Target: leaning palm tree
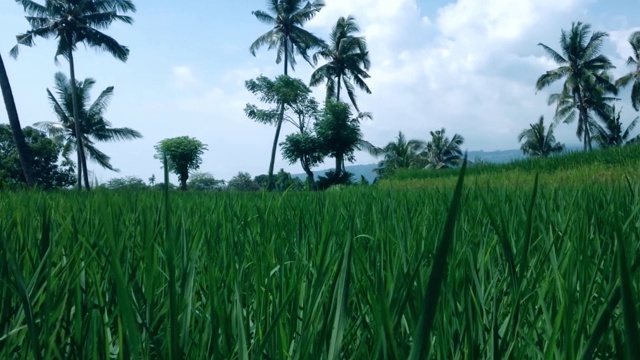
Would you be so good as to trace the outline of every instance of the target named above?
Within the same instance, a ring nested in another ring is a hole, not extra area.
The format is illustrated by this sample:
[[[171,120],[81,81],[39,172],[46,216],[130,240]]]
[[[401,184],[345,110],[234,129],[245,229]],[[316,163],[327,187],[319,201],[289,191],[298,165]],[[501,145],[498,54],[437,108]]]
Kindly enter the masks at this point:
[[[367,71],[370,67],[370,61],[365,38],[353,35],[360,31],[354,17],[350,16],[346,18],[341,17],[333,28],[330,37],[330,44],[321,48],[313,57],[315,64],[321,58],[325,60],[325,64],[317,68],[311,75],[310,86],[316,86],[326,81],[327,86],[327,98],[335,97],[336,101],[340,101],[340,91],[343,84],[348,96],[355,109],[359,111],[356,100],[354,85],[371,95],[371,91],[363,79],[371,78]]]
[[[621,120],[621,110],[617,112],[615,106],[614,106],[608,118],[603,122],[603,126],[598,126],[594,138],[600,147],[604,148],[624,145],[632,141],[631,133],[636,126],[639,119],[637,116],[625,129]]]
[[[405,135],[400,131],[395,141],[390,142],[379,151],[385,158],[379,162],[378,167],[374,170],[380,175],[393,172],[398,169],[418,167],[420,163],[420,158],[419,154],[426,145],[424,141],[415,139],[407,140]]]
[[[530,125],[530,128],[524,130],[519,134],[518,139],[519,142],[526,141],[522,144],[521,149],[524,154],[533,157],[547,157],[553,154],[562,152],[564,149],[564,145],[556,141],[554,134],[554,124],[551,124],[545,131],[544,118],[542,115],[538,122]]]
[[[608,35],[604,32],[591,32],[590,25],[578,22],[573,24],[569,32],[562,30],[560,42],[561,51],[557,52],[548,46],[541,43],[539,44],[552,59],[560,66],[556,69],[548,71],[537,80],[536,86],[537,90],[541,90],[560,80],[564,79],[563,91],[574,97],[579,116],[578,127],[588,123],[589,110],[583,99],[593,86],[602,88],[617,95],[617,89],[603,73],[614,67],[608,58],[600,53],[603,42]],[[591,130],[589,126],[585,126],[582,132],[584,149],[591,149]]]
[[[55,75],[55,90],[57,97],[48,89],[47,90],[49,100],[58,119],[58,122],[39,122],[33,125],[46,132],[58,142],[63,145],[63,155],[68,159],[71,152],[75,150],[77,155],[78,167],[82,168],[83,174],[87,174],[87,156],[106,169],[118,172],[110,163],[110,157],[96,148],[96,142],[105,142],[136,139],[142,137],[141,133],[129,128],[112,128],[110,122],[105,119],[104,114],[113,94],[114,87],[108,87],[91,103],[89,94],[95,84],[95,80],[89,78],[77,83],[72,87],[70,79],[60,72]],[[74,88],[77,93],[75,97],[78,101],[77,117],[73,117],[74,109],[73,94]],[[79,150],[79,143],[77,134],[81,134],[81,141],[84,145],[86,152],[82,153]],[[89,183],[85,179],[85,186],[89,189]],[[73,119],[80,119],[79,124]],[[79,133],[75,130],[80,127]]]
[[[629,39],[629,43],[632,47],[633,55],[628,58],[627,65],[634,67],[633,70],[624,76],[617,80],[616,85],[620,87],[625,87],[633,82],[631,96],[632,105],[636,111],[640,111],[640,31],[637,31],[632,33]]]
[[[280,64],[284,60],[284,75],[288,75],[288,68],[295,70],[296,61],[295,57],[296,53],[302,56],[308,63],[312,64],[308,52],[311,48],[322,46],[323,40],[303,28],[304,24],[314,18],[324,6],[324,1],[318,0],[312,2],[301,0],[268,0],[268,11],[259,10],[251,12],[259,21],[273,27],[272,29],[262,35],[252,43],[249,50],[255,57],[257,50],[266,45],[269,50],[276,49],[276,63]],[[268,174],[268,189],[274,189],[273,174],[279,136],[283,122],[285,108],[283,104],[280,111],[276,126],[276,132],[273,143]]]
[[[21,127],[8,76],[1,55],[0,56],[0,89],[2,93],[10,125],[24,176],[27,184],[30,187],[34,185],[34,181],[32,165],[32,158],[30,150],[26,143],[25,137]]]
[[[443,127],[441,130],[431,131],[431,140],[426,145],[420,156],[425,160],[427,164],[424,168],[431,169],[451,168],[457,166],[462,162],[463,156],[461,149],[464,139],[461,135],[455,134],[450,140],[446,135],[445,129]]]
[[[31,47],[35,45],[35,39],[39,37],[46,38],[55,37],[58,42],[55,58],[61,56],[69,61],[71,81],[72,86],[76,85],[75,76],[74,51],[80,43],[108,52],[121,61],[126,61],[129,54],[129,49],[101,31],[117,21],[132,24],[133,18],[118,13],[136,12],[136,8],[131,0],[48,0],[42,5],[32,0],[16,0],[28,15],[26,18],[32,29],[16,37],[18,44],[9,52],[14,58],[18,56],[20,45]],[[77,146],[80,156],[84,158],[84,150],[83,137],[79,135]],[[75,92],[71,92],[74,96],[72,113],[74,118],[78,117],[78,104],[75,98]],[[81,166],[78,166],[78,189],[82,187]],[[85,171],[84,176],[85,184],[88,184],[88,175]],[[75,133],[80,133],[79,122],[75,122],[78,126]]]

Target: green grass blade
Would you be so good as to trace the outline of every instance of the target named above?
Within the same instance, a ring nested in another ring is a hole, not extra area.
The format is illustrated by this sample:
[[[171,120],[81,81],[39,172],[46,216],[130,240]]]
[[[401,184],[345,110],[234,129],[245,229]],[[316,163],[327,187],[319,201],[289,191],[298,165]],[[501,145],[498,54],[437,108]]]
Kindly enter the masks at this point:
[[[430,351],[430,335],[437,310],[437,306],[439,301],[442,283],[447,272],[447,258],[454,241],[456,222],[461,202],[463,188],[464,176],[467,165],[466,155],[463,163],[455,190],[448,212],[447,218],[442,236],[436,250],[434,257],[434,261],[431,268],[429,278],[424,296],[423,306],[421,316],[414,333],[413,341],[409,359],[414,360],[427,359]]]

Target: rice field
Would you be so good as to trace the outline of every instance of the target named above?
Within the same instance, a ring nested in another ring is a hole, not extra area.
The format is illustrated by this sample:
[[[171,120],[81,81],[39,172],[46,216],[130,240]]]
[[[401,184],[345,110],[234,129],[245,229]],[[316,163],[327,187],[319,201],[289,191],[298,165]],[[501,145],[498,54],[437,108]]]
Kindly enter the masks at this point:
[[[0,359],[572,359],[640,359],[637,311],[640,219],[639,184],[634,178],[551,186],[543,173],[537,183],[535,176],[521,176],[522,186],[499,186],[453,177],[450,186],[412,187],[399,186],[359,187],[324,193],[242,194],[222,193],[207,194],[168,192],[2,193],[0,199]]]

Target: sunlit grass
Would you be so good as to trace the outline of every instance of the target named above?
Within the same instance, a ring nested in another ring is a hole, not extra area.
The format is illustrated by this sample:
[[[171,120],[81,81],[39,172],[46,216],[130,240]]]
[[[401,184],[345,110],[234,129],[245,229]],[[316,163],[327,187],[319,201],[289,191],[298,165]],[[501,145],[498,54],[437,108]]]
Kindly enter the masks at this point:
[[[493,180],[470,169],[458,197],[453,194],[458,176],[442,177],[443,187],[365,187],[322,193],[248,194],[211,194],[171,193],[167,203],[163,192],[27,193],[3,193],[0,199],[0,359],[132,359],[405,359],[425,348],[433,359],[533,359],[632,358],[638,349],[632,342],[637,333],[638,244],[640,229],[637,177],[593,180],[589,172],[560,181],[561,174],[541,173],[538,186],[534,185],[535,174],[513,171]]]

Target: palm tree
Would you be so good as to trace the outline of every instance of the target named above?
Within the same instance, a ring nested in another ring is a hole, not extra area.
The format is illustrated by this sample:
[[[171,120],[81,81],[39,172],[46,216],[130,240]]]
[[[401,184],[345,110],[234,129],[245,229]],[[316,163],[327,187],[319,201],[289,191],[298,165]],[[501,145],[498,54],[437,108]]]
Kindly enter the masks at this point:
[[[561,153],[564,149],[564,145],[556,141],[554,134],[554,126],[552,123],[545,132],[544,119],[542,115],[538,122],[530,125],[530,128],[522,131],[518,137],[518,142],[526,141],[520,146],[524,154],[533,157],[547,157],[555,153]]]
[[[88,78],[81,82],[77,82],[75,87],[71,85],[71,81],[62,73],[58,72],[55,76],[55,90],[58,98],[48,89],[47,90],[49,100],[59,121],[57,122],[39,122],[33,125],[46,132],[58,142],[63,144],[63,154],[67,159],[71,151],[76,150],[77,154],[78,167],[82,167],[84,175],[88,173],[86,155],[104,168],[118,172],[110,163],[110,157],[96,148],[95,142],[104,142],[137,139],[142,137],[141,133],[129,128],[112,128],[110,122],[105,119],[104,114],[113,94],[114,87],[107,87],[91,104],[89,93],[95,84],[95,80]],[[75,97],[78,101],[78,117],[73,116],[74,110],[72,90],[76,89],[77,93]],[[78,145],[78,133],[81,134],[81,141],[84,145],[86,152],[81,154]],[[89,188],[88,175],[85,179],[85,187]],[[75,119],[81,119],[77,125]],[[75,130],[80,127],[79,133]]]
[[[464,142],[464,138],[456,133],[450,140],[446,135],[445,129],[443,127],[441,130],[431,131],[431,140],[426,145],[421,154],[422,158],[426,160],[427,164],[424,168],[431,169],[451,168],[460,164],[462,160],[462,155],[461,146]]]
[[[605,122],[609,119],[612,109],[612,103],[620,99],[611,95],[607,89],[598,86],[592,82],[593,77],[584,88],[582,99],[582,105],[587,111],[587,117],[580,117],[580,107],[576,96],[568,88],[564,87],[561,93],[551,94],[548,101],[549,105],[556,104],[555,118],[556,122],[563,122],[568,124],[578,119],[578,125],[576,130],[576,134],[579,139],[584,139],[584,133],[594,134],[599,127],[597,119]],[[610,81],[612,78],[610,74],[604,72],[600,75]],[[589,140],[589,146],[591,146],[591,134]]]
[[[14,99],[9,80],[1,55],[0,56],[0,89],[2,93],[10,125],[23,172],[28,186],[31,187],[34,185],[34,180],[32,164],[32,158],[30,150],[26,143],[25,137],[21,127]]]
[[[269,50],[276,49],[276,63],[280,64],[284,59],[284,75],[288,75],[288,68],[295,70],[296,61],[295,54],[299,54],[311,65],[311,59],[308,54],[308,50],[322,45],[323,41],[303,28],[304,24],[314,18],[319,11],[324,7],[324,1],[318,0],[312,2],[301,0],[268,0],[268,11],[259,10],[251,12],[259,21],[273,27],[272,29],[262,35],[252,43],[249,50],[255,57],[257,50],[266,45]],[[280,109],[280,113],[277,121],[268,174],[268,186],[270,190],[274,188],[273,173],[279,136],[283,122],[285,108],[283,104]]]
[[[640,31],[633,32],[629,39],[629,43],[631,46],[634,54],[628,58],[627,65],[634,67],[634,70],[617,80],[616,86],[625,87],[633,81],[631,97],[632,105],[636,111],[640,111]]]
[[[48,0],[42,5],[32,0],[16,0],[17,3],[21,4],[28,15],[26,18],[31,26],[31,30],[17,36],[17,45],[9,52],[14,58],[18,56],[20,45],[31,47],[35,45],[35,38],[40,37],[47,39],[54,36],[58,41],[55,57],[62,56],[69,61],[71,84],[75,87],[75,67],[73,54],[79,43],[108,52],[121,61],[126,61],[129,54],[129,49],[101,31],[117,21],[132,24],[133,18],[118,13],[136,12],[136,6],[129,0]],[[83,136],[78,136],[77,148],[81,157],[85,158],[84,151]],[[79,114],[78,103],[73,90],[73,118],[77,118]],[[82,167],[78,165],[78,189],[82,188]],[[73,122],[79,127],[75,128],[76,133],[80,133],[80,122]],[[85,184],[88,184],[88,175],[85,171],[84,176]]]
[[[536,86],[537,90],[541,90],[564,78],[563,92],[571,95],[578,111],[578,127],[583,126],[582,133],[583,137],[584,149],[591,149],[591,134],[590,127],[584,125],[588,123],[589,108],[584,99],[591,86],[600,87],[613,94],[617,94],[617,89],[605,75],[607,70],[614,68],[609,59],[600,53],[603,42],[608,35],[604,32],[591,32],[591,25],[579,22],[573,23],[570,32],[562,30],[560,44],[562,54],[543,44],[539,44],[552,59],[560,66],[556,69],[548,71],[537,80]]]
[[[380,154],[384,155],[384,159],[378,163],[378,167],[375,171],[380,175],[391,172],[398,169],[418,167],[421,160],[419,154],[426,145],[424,141],[415,139],[407,140],[405,135],[400,131],[395,141],[390,142],[380,150]]]
[[[335,97],[336,101],[340,101],[341,86],[344,85],[351,102],[356,110],[359,111],[356,101],[354,85],[371,95],[371,91],[363,79],[371,78],[367,71],[370,67],[370,61],[365,38],[353,35],[360,31],[354,17],[350,16],[346,18],[341,17],[333,28],[330,37],[330,45],[322,47],[313,57],[315,64],[320,57],[328,62],[318,68],[311,74],[310,86],[316,86],[324,82],[327,82],[327,98]]]
[[[614,106],[608,118],[604,122],[604,126],[598,126],[596,134],[594,137],[596,141],[601,148],[605,148],[615,146],[620,146],[636,140],[630,138],[631,133],[636,126],[639,119],[637,116],[624,130],[621,120],[621,110],[617,112],[615,106]]]

